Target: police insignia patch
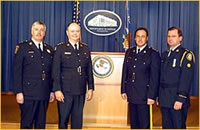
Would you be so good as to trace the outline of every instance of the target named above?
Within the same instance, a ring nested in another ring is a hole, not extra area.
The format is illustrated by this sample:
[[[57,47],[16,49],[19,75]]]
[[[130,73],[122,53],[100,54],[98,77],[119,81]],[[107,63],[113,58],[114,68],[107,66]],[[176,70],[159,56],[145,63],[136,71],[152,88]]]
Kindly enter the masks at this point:
[[[189,64],[188,62],[187,67],[190,68],[191,66],[190,62]]]
[[[19,45],[16,45],[15,52],[16,55],[19,49]]]
[[[52,52],[48,49],[46,49],[49,54]]]
[[[188,61],[192,61],[192,54],[190,53],[189,52],[186,56],[186,57]]]

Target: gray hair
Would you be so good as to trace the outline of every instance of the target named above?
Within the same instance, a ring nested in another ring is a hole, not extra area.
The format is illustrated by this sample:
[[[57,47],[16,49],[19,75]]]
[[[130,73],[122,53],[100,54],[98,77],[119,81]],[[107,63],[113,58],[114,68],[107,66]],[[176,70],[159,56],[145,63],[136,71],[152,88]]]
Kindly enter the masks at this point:
[[[39,25],[43,25],[45,29],[46,32],[46,26],[43,22],[39,21],[35,21],[32,25],[31,29],[34,27],[32,26]]]

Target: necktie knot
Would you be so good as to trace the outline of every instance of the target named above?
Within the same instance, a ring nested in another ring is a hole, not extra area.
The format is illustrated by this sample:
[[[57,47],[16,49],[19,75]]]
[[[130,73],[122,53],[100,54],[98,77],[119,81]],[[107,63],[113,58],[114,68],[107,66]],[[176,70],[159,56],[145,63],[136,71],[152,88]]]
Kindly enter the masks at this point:
[[[140,53],[140,49],[138,49],[138,53]]]

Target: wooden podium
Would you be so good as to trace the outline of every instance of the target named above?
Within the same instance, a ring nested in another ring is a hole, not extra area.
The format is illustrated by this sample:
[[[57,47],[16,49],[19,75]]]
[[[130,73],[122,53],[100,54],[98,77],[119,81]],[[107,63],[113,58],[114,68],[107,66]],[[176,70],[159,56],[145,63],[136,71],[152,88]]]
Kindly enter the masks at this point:
[[[84,109],[83,122],[84,126],[111,127],[109,126],[116,127],[127,127],[127,117],[128,119],[127,113],[128,115],[127,101],[123,100],[121,97],[121,84],[122,68],[124,57],[124,53],[119,53],[99,52],[92,52],[93,69],[97,66],[99,67],[98,63],[95,67],[94,64],[94,60],[100,57],[104,58],[104,57],[109,59],[113,66],[113,70],[111,70],[111,72],[109,76],[98,77],[94,74],[95,89],[94,93],[93,98],[91,101],[87,101],[86,100]],[[102,71],[98,73],[102,74],[100,73],[104,70],[99,70]],[[101,62],[107,62],[105,61],[101,60],[103,61]]]

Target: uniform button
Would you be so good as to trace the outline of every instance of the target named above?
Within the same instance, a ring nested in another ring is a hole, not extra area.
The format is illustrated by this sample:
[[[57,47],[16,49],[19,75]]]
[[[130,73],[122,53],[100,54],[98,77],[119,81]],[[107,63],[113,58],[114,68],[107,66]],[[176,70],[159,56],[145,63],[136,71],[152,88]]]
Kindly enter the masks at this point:
[[[78,61],[81,62],[81,60]]]
[[[136,65],[134,65],[133,68],[136,68]]]
[[[41,58],[44,58],[42,55]]]
[[[44,73],[45,73],[45,71],[41,71]]]
[[[131,81],[134,82],[134,80]]]
[[[30,82],[27,82],[28,85],[30,85]]]
[[[145,65],[147,63],[144,62],[143,64]]]
[[[137,58],[135,58],[135,61],[137,61]]]
[[[33,55],[31,55],[31,58],[33,58]]]
[[[44,66],[44,63],[41,64]]]
[[[77,55],[79,56],[81,54],[78,53]]]

